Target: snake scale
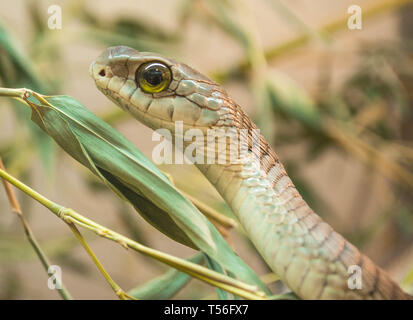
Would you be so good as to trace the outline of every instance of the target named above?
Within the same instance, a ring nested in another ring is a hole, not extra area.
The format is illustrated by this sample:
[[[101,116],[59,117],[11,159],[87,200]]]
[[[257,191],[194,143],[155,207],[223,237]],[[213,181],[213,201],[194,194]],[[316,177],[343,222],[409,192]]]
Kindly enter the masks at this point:
[[[250,133],[247,139],[248,151],[236,161],[213,163],[196,164],[200,170],[215,187],[232,209],[255,246],[270,267],[293,292],[303,299],[412,299],[391,278],[388,273],[376,265],[312,211],[296,189],[276,154],[261,135],[259,139],[258,155],[251,147],[252,141]],[[195,128],[205,132],[209,129],[234,129],[239,133],[243,129],[250,131],[257,128],[237,103],[231,99],[221,86],[185,64],[154,53],[140,52],[125,46],[109,47],[91,64],[90,72],[99,90],[123,109],[152,129],[166,128],[176,135],[174,123],[182,120],[184,133]],[[348,283],[349,276],[348,269],[352,265],[360,266],[363,287],[350,290]],[[231,154],[230,147],[222,151],[225,155]]]

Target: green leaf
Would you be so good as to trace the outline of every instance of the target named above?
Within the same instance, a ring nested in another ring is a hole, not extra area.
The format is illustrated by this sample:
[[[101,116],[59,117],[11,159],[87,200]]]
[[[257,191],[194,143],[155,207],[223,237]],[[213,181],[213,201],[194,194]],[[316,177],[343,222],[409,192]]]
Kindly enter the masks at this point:
[[[129,291],[128,294],[138,299],[149,300],[164,300],[172,298],[176,294],[192,279],[188,274],[179,271],[173,268],[162,275],[140,286]],[[187,259],[188,261],[199,264],[204,260],[204,254],[199,253]]]
[[[210,257],[206,256],[206,264],[209,269],[225,274],[225,270],[222,269],[221,266],[212,259]],[[216,288],[217,293],[219,301],[220,300],[233,300],[238,297],[231,294],[226,291],[221,289],[222,288]]]
[[[248,283],[257,285],[260,289],[269,292],[253,271],[236,255],[213,225],[180,193],[153,163],[142,154],[133,144],[117,131],[88,110],[76,100],[68,96],[41,96],[36,94],[36,97],[32,95],[26,100],[32,108],[32,120],[36,123],[46,132],[68,153],[102,179],[104,183],[120,196],[129,201],[144,218],[159,230],[173,239],[194,248],[198,248],[240,279]]]
[[[12,82],[12,81],[17,82],[16,80],[23,81],[23,78],[26,82],[26,84],[32,84],[34,90],[45,90],[45,87],[41,80],[37,75],[32,64],[27,57],[24,56],[16,47],[11,38],[7,32],[5,28],[0,25],[0,53],[11,63],[13,70],[14,74],[11,78],[11,75],[1,74],[2,78],[6,86],[13,83],[7,83],[7,81]],[[14,83],[15,86],[18,83]],[[8,79],[12,78],[12,80]]]
[[[0,81],[7,87],[25,87],[32,88],[33,90],[46,91],[46,86],[37,75],[31,62],[25,55],[20,52],[5,29],[0,24]],[[52,166],[52,162],[54,154],[54,144],[50,138],[29,121],[28,112],[27,108],[21,108],[20,105],[13,101],[13,105],[17,105],[13,109],[18,119],[25,122],[29,129],[33,140],[36,146],[42,160],[45,168],[49,170]]]

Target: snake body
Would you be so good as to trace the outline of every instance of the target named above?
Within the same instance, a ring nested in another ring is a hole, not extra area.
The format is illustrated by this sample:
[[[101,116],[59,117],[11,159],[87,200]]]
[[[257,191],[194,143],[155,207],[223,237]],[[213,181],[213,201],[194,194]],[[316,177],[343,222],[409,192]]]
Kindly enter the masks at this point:
[[[275,153],[262,136],[259,137],[259,153],[251,148],[252,136],[247,137],[248,151],[236,161],[210,164],[196,164],[201,171],[215,187],[232,209],[257,249],[270,267],[294,293],[304,299],[411,299],[391,278],[388,273],[376,265],[317,215],[301,197]],[[98,88],[109,98],[140,121],[153,129],[166,128],[176,135],[181,133],[175,132],[175,121],[183,121],[183,134],[195,128],[205,133],[209,128],[235,130],[238,135],[242,128],[250,131],[256,127],[238,104],[231,99],[222,87],[187,65],[154,53],[143,53],[124,46],[107,48],[91,65],[90,72]],[[159,92],[147,93],[137,81],[137,70],[143,65],[154,61],[169,68],[171,79],[167,86]],[[359,266],[362,288],[349,289],[350,266]],[[231,151],[227,147],[221,154],[228,155]],[[219,158],[220,154],[216,151],[215,157]]]

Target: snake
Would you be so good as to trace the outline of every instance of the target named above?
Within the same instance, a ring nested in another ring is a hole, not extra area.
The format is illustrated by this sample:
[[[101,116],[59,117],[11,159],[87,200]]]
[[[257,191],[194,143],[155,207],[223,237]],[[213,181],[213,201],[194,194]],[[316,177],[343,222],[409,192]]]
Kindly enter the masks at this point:
[[[153,130],[168,129],[174,137],[184,135],[194,129],[204,134],[211,130],[233,131],[237,135],[247,132],[247,136],[243,140],[244,152],[236,154],[228,146],[223,148],[206,146],[204,137],[204,159],[207,152],[213,153],[213,160],[235,154],[235,160],[201,161],[195,164],[228,204],[257,250],[273,272],[277,274],[285,285],[302,299],[413,299],[391,277],[388,273],[360,251],[314,212],[299,193],[276,154],[261,134],[254,138],[252,134],[257,127],[243,110],[228,94],[222,86],[185,64],[157,53],[141,52],[126,46],[107,47],[90,65],[89,72],[99,90],[119,107]],[[352,267],[359,273],[361,282],[359,286],[349,285]],[[182,132],[176,131],[178,121],[182,124]],[[181,148],[188,146],[191,142],[185,141]],[[258,147],[253,147],[254,141],[258,141]]]

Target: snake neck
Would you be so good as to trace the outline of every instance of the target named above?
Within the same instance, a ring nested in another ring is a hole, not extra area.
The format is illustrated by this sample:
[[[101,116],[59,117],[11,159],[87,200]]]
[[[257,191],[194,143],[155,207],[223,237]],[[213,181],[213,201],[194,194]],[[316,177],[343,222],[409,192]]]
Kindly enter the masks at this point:
[[[238,207],[240,199],[236,197],[235,192],[244,186],[248,186],[248,192],[256,194],[258,200],[269,205],[272,204],[278,208],[277,213],[287,216],[300,216],[314,214],[312,210],[302,197],[288,175],[284,167],[275,154],[270,148],[265,147],[266,152],[259,157],[249,150],[246,157],[238,163],[222,164],[196,164],[200,170],[213,185],[235,212],[239,211]]]
[[[270,267],[290,289],[303,299],[411,299],[390,277],[386,272],[377,266],[367,257],[360,253],[358,249],[336,232],[315,213],[303,199],[295,187],[278,158],[266,142],[262,148],[265,152],[259,158],[252,152],[238,164],[196,164],[200,170],[214,186],[230,206],[257,249]],[[351,278],[352,274],[349,270],[359,270],[361,287],[353,283]]]

